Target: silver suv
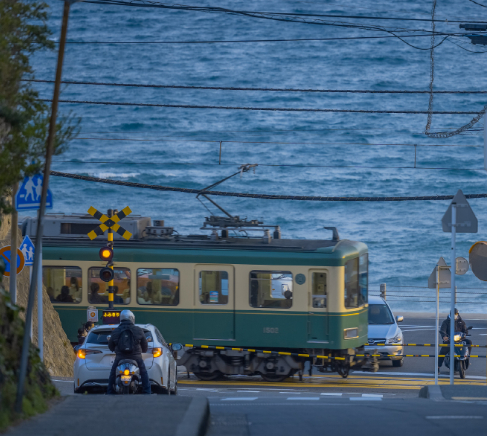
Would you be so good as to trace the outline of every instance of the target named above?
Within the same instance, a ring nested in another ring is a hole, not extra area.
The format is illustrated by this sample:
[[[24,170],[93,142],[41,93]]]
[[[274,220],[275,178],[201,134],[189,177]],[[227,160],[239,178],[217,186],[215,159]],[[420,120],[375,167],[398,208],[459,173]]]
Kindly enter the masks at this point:
[[[393,367],[399,367],[403,366],[404,358],[400,357],[403,353],[403,346],[388,346],[388,344],[403,344],[403,334],[397,323],[403,321],[403,316],[394,317],[390,308],[386,301],[380,297],[369,296],[368,301],[368,346],[365,347],[365,351],[370,353],[376,350],[381,356],[378,360],[392,360]],[[378,346],[375,344],[387,344],[385,346]]]

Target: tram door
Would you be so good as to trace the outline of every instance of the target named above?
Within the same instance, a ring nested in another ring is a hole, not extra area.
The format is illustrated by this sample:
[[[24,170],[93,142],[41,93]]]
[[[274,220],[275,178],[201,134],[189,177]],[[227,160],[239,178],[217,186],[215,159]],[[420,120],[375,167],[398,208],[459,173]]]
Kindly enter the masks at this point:
[[[193,339],[198,340],[235,340],[235,307],[234,284],[234,270],[233,266],[223,265],[195,265],[195,308],[193,318]]]
[[[308,342],[313,343],[328,343],[329,319],[327,305],[327,272],[324,270],[311,270],[309,274],[309,296],[308,333]]]

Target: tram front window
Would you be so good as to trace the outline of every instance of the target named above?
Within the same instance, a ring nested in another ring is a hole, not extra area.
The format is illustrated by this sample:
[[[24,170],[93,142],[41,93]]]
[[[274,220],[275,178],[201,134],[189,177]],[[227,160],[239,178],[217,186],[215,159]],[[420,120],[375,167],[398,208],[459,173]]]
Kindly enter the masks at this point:
[[[345,263],[345,293],[344,297],[345,301],[345,308],[355,308],[360,306],[361,302],[359,282],[359,258],[354,258]]]

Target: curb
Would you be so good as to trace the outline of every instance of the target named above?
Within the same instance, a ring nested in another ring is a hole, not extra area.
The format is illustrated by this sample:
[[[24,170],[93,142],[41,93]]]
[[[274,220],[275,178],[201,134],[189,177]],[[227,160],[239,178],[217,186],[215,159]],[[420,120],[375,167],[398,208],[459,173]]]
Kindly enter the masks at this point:
[[[178,426],[175,436],[203,436],[206,432],[208,422],[210,413],[209,408],[209,403],[207,397],[194,397],[191,402],[184,416],[182,421]]]
[[[419,393],[419,397],[429,399],[435,401],[444,401],[445,399],[442,394],[441,387],[437,385],[427,385],[429,386],[424,386],[420,389]]]

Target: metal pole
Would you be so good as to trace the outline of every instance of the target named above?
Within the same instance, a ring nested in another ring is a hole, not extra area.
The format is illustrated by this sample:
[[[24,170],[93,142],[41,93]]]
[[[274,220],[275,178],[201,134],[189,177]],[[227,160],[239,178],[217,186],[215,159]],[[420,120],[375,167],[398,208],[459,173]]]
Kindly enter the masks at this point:
[[[39,249],[43,235],[44,216],[46,207],[47,193],[49,183],[50,169],[56,130],[56,121],[62,74],[62,69],[68,24],[70,5],[70,1],[64,1],[64,8],[61,35],[58,54],[56,74],[51,113],[46,149],[45,165],[40,207],[38,211],[38,218],[36,234],[36,246],[34,255],[34,259],[32,279],[30,283],[24,336],[23,341],[15,407],[16,413],[22,413],[22,405],[24,390],[24,384],[27,370],[30,341],[30,331],[32,323],[32,313],[35,297],[35,285],[40,263],[40,257],[41,253]]]
[[[440,271],[441,267],[437,264],[437,294],[436,309],[435,336],[435,385],[438,385],[438,366],[439,340],[438,335],[439,335],[438,331],[439,317],[439,304],[440,282]]]
[[[17,250],[18,242],[17,238],[18,230],[18,214],[16,208],[15,197],[18,190],[18,183],[15,183],[13,187],[12,198],[12,206],[13,210],[11,216],[11,249],[10,262],[11,266],[10,271],[10,277],[9,286],[11,302],[16,305],[17,301]]]
[[[114,288],[114,280],[109,281],[108,293],[108,297],[109,309],[114,309],[114,294],[113,296]],[[113,232],[111,228],[110,229],[109,227],[107,236],[108,238],[108,246],[113,249]],[[114,210],[110,209],[108,211],[108,218],[112,218],[114,214]],[[110,262],[109,268],[113,270],[113,258]]]
[[[39,244],[37,249],[41,250],[40,257],[40,267],[38,268],[37,285],[37,304],[38,314],[37,312],[38,320],[38,341],[39,355],[42,362],[43,360],[43,349],[44,351],[43,342],[43,294],[42,271],[42,239]]]
[[[455,287],[456,253],[456,203],[452,203],[452,233],[451,272],[451,300],[450,323],[450,385],[454,385],[454,361],[455,349],[454,345],[455,309]]]

